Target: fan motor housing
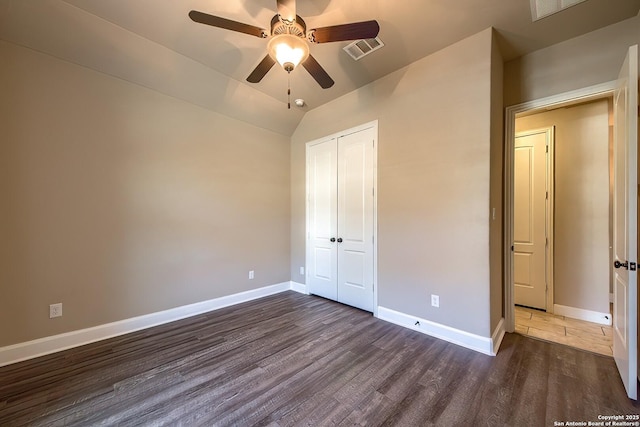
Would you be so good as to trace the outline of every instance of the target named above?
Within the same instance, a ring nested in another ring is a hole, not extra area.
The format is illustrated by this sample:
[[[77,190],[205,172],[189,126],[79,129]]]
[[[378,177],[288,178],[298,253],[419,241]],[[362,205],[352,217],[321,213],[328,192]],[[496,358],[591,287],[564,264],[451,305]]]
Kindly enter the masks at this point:
[[[283,34],[289,34],[297,36],[303,38],[306,36],[306,25],[304,21],[300,16],[296,15],[296,21],[292,23],[285,21],[281,20],[279,15],[277,13],[273,18],[271,22],[271,35],[273,36]]]

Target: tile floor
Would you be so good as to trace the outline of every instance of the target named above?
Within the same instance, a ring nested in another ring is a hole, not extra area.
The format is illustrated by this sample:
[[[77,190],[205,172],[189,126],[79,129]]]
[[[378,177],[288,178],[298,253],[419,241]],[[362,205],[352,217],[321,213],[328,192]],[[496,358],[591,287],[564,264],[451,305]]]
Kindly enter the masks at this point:
[[[546,313],[538,310],[515,306],[515,329],[517,333],[582,349],[609,356],[613,356],[612,327],[556,315]]]

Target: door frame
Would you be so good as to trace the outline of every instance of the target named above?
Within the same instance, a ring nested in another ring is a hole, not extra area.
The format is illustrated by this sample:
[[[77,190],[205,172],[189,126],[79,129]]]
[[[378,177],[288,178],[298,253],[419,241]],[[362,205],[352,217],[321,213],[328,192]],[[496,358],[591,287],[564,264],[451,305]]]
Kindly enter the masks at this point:
[[[515,124],[516,116],[523,113],[534,113],[539,112],[612,96],[616,87],[616,80],[600,84],[510,106],[505,109],[505,136],[504,177],[504,200],[503,212],[505,220],[504,227],[503,257],[504,261],[504,306],[505,328],[507,332],[515,332],[515,319],[513,273],[513,253],[511,249],[514,235],[513,225],[514,221],[514,210],[513,206],[514,196],[514,160],[515,138]]]
[[[547,194],[545,201],[545,236],[546,240],[545,249],[545,283],[546,287],[545,294],[545,305],[547,313],[553,314],[554,301],[553,300],[553,277],[554,223],[554,202],[555,162],[554,156],[555,152],[555,126],[530,129],[516,134],[514,125],[514,150],[515,148],[515,138],[519,136],[524,136],[546,132],[548,139],[546,146],[547,150],[545,154],[545,183]]]
[[[305,144],[305,286],[307,286],[307,293],[309,293],[308,285],[309,263],[310,256],[309,251],[309,222],[310,218],[309,211],[309,197],[310,193],[309,184],[309,146],[346,136],[361,131],[368,129],[374,129],[373,160],[373,283],[373,315],[378,318],[378,172],[378,143],[379,139],[378,120],[374,120],[369,122],[310,141]]]

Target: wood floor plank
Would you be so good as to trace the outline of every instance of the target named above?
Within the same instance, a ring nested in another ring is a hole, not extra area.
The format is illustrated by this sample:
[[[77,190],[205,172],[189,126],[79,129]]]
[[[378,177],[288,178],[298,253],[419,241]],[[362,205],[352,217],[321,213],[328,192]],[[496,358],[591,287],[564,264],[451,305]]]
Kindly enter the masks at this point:
[[[440,425],[553,425],[554,421],[578,420],[595,421],[598,414],[638,414],[638,404],[627,399],[612,358],[514,334],[506,335],[497,357],[491,357],[376,319],[368,313],[317,297],[287,292],[24,362],[0,368],[0,426],[172,425],[247,425],[280,427],[303,425],[419,426]],[[568,330],[572,338],[580,339],[583,331]],[[559,327],[560,318],[551,324]]]
[[[547,409],[547,404],[550,348],[546,347],[536,349],[534,340],[522,341],[522,345],[517,350],[519,354],[519,368],[516,372],[512,388],[513,392],[510,403],[512,409],[507,422],[511,425],[529,425],[533,422],[543,426]],[[537,375],[531,375],[534,371]]]
[[[481,402],[476,414],[475,420],[477,425],[483,424],[493,426],[508,425],[507,420],[511,413],[512,408],[510,407],[516,374],[520,366],[520,358],[521,354],[515,350],[519,347],[512,340],[506,340],[501,347],[499,353],[491,363],[487,377],[483,387],[478,390],[478,394],[481,398]]]
[[[294,425],[304,420],[308,413],[316,407],[329,396],[333,397],[337,391],[350,382],[360,371],[377,357],[375,350],[357,355],[351,351],[341,351],[337,349],[320,359],[313,365],[315,372],[308,372],[308,376],[298,386],[291,390],[292,394],[286,393],[287,400],[265,418],[256,424],[260,425],[271,420],[277,420],[280,425]]]

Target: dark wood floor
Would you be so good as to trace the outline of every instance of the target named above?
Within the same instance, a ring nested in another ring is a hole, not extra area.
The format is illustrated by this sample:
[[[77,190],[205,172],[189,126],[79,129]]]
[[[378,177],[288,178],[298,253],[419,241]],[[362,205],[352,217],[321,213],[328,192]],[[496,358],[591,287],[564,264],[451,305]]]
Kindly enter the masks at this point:
[[[0,425],[180,425],[289,426],[293,425],[494,426],[551,426],[556,421],[598,421],[598,415],[638,414],[640,409],[627,399],[612,358],[508,333],[497,356],[491,357],[376,319],[370,314],[316,297],[288,292],[33,360],[0,368]]]

